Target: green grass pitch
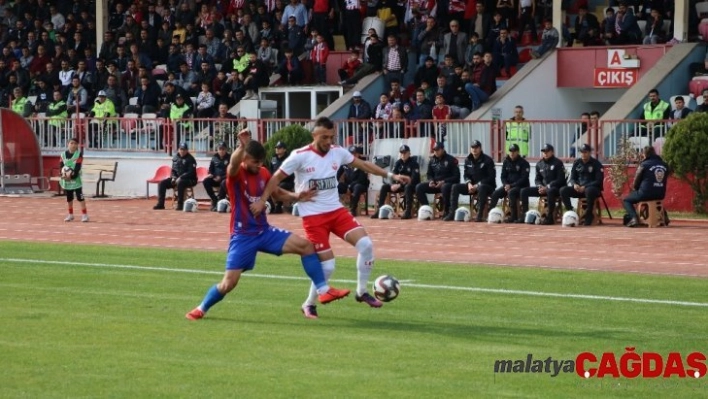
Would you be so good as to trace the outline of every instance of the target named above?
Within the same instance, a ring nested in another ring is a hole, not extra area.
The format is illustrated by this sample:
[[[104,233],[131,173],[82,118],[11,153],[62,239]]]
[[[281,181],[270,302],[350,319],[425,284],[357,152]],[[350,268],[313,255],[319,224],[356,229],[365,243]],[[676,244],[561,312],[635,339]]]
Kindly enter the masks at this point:
[[[253,274],[242,279],[239,287],[199,322],[186,321],[184,314],[200,302],[207,288],[221,279],[224,253],[10,242],[0,242],[0,398],[369,398],[451,398],[706,397],[708,378],[634,379],[581,379],[575,374],[494,374],[494,360],[536,358],[573,359],[581,352],[615,352],[619,358],[627,346],[658,353],[708,351],[706,328],[706,279],[518,268],[379,261],[371,278],[389,273],[403,281],[399,298],[380,309],[371,309],[349,298],[320,308],[320,320],[305,320],[298,309],[309,286],[297,257],[260,256]],[[334,277],[338,286],[354,289],[355,268],[353,259],[339,259]],[[679,304],[611,300],[606,297],[688,302]],[[568,295],[592,295],[587,299]]]

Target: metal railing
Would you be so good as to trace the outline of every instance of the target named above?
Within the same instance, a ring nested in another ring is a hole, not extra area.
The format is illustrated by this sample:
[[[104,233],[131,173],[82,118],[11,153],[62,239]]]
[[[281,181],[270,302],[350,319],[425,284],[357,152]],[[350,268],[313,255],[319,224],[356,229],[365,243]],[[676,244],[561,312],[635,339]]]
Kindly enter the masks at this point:
[[[219,142],[224,141],[232,149],[236,143],[236,133],[247,126],[258,140],[264,143],[282,128],[296,124],[312,131],[315,121],[307,119],[201,119],[193,118],[174,120],[158,117],[154,114],[149,115],[115,118],[91,118],[78,113],[66,118],[33,117],[28,119],[37,137],[44,153],[65,150],[69,138],[76,136],[85,149],[92,151],[174,153],[179,143],[186,142],[193,153],[206,154],[215,151]],[[462,157],[467,156],[472,140],[480,140],[484,151],[498,162],[502,161],[507,151],[505,141],[506,121],[430,120],[407,121],[403,120],[335,120],[336,143],[343,146],[354,145],[364,147],[364,154],[368,154],[375,139],[406,139],[416,137],[430,137],[432,141],[444,141],[448,153]],[[602,121],[596,127],[589,127],[578,120],[527,120],[530,130],[528,159],[533,160],[541,157],[540,148],[547,143],[554,145],[556,156],[567,161],[579,155],[579,147],[587,143],[593,147],[595,156],[603,161],[615,154],[619,144],[624,138],[638,149],[646,145],[658,146],[659,153],[667,131],[675,121],[657,121],[647,127],[647,122],[638,120]]]

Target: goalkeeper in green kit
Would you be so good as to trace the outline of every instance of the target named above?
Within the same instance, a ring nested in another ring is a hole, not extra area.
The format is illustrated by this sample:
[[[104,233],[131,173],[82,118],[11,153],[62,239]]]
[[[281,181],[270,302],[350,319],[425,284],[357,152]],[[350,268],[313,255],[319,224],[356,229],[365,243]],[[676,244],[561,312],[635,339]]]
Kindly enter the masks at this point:
[[[73,209],[73,202],[75,195],[81,207],[82,216],[81,221],[86,222],[90,221],[87,212],[87,208],[82,190],[81,169],[83,158],[83,151],[79,150],[78,145],[78,141],[75,137],[69,140],[68,149],[61,154],[60,168],[61,174],[60,185],[65,192],[67,198],[68,214],[64,220],[66,222],[70,222],[74,220]]]

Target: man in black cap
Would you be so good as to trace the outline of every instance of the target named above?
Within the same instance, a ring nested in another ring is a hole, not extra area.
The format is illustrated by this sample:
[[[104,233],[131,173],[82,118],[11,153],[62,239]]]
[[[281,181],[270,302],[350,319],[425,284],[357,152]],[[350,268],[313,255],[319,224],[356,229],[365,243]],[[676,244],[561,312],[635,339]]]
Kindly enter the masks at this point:
[[[218,144],[217,152],[213,156],[210,162],[209,173],[203,182],[203,185],[207,194],[211,200],[211,211],[216,211],[218,201],[226,198],[227,193],[226,186],[226,174],[231,155],[227,151],[227,146],[225,142],[222,142]],[[217,197],[214,192],[214,187],[220,187]]]
[[[338,174],[346,189],[351,195],[350,204],[350,213],[354,216],[358,216],[357,211],[360,195],[366,194],[370,183],[368,178],[368,174],[363,170],[357,168],[353,168],[348,165],[343,165],[340,169],[343,175]],[[349,147],[349,152],[357,158],[364,159],[363,154],[363,148],[359,146],[352,146]],[[342,193],[341,187],[339,192]]]
[[[554,147],[550,144],[545,144],[541,149],[543,156],[542,160],[536,164],[536,169],[535,186],[524,188],[521,192],[522,211],[524,216],[528,209],[529,197],[533,196],[536,197],[547,196],[548,210],[545,220],[541,224],[550,225],[555,223],[554,216],[556,201],[560,193],[560,188],[566,185],[566,173],[564,165],[562,161],[554,156]],[[520,223],[524,222],[523,215],[515,222]]]
[[[521,190],[530,186],[529,180],[530,164],[524,158],[520,156],[518,144],[511,144],[509,147],[509,153],[505,159],[502,166],[501,177],[502,187],[495,190],[491,197],[490,207],[496,207],[499,200],[508,196],[509,200],[510,216],[505,219],[505,223],[512,223],[519,219],[518,210],[518,203]]]
[[[412,179],[410,184],[403,184],[394,181],[390,184],[386,183],[382,185],[377,206],[379,210],[384,204],[390,193],[404,193],[405,199],[406,209],[410,208],[413,200],[413,196],[416,185],[420,182],[420,167],[417,161],[411,157],[410,147],[404,144],[400,146],[399,151],[400,157],[394,165],[392,173],[395,174],[408,176]],[[376,212],[370,216],[373,219],[379,218]]]
[[[623,199],[623,205],[629,218],[626,227],[635,227],[639,224],[636,210],[634,205],[642,201],[663,200],[666,194],[667,182],[670,172],[668,165],[664,162],[662,158],[656,154],[655,149],[651,146],[646,146],[643,150],[643,160],[637,169],[635,177],[632,186],[633,191]],[[665,224],[669,225],[668,215],[664,209]]]
[[[167,189],[177,189],[178,197],[176,210],[182,210],[184,201],[184,192],[187,187],[194,187],[197,183],[197,172],[196,174],[197,163],[194,157],[190,154],[186,143],[180,143],[177,154],[175,154],[172,160],[172,165],[171,176],[161,181],[158,186],[158,203],[152,208],[156,210],[165,209],[164,203]]]
[[[482,152],[480,141],[476,140],[471,142],[470,153],[466,158],[464,164],[464,175],[465,183],[452,185],[450,211],[443,221],[454,221],[455,211],[458,206],[459,195],[468,195],[477,196],[477,213],[474,222],[479,222],[483,221],[483,216],[489,197],[496,187],[496,171],[495,164],[492,158]]]
[[[273,176],[280,168],[282,164],[287,158],[289,155],[286,145],[282,141],[278,141],[275,147],[275,156],[271,160],[270,171]],[[294,192],[294,175],[290,175],[279,184],[279,187],[290,192]],[[271,213],[278,214],[283,212],[283,202],[276,202]]]
[[[581,157],[575,160],[572,166],[570,178],[569,182],[570,186],[561,187],[560,194],[564,205],[567,210],[572,210],[571,198],[586,198],[587,204],[587,209],[582,222],[586,227],[592,225],[593,219],[593,212],[596,199],[600,196],[603,188],[604,174],[604,170],[602,164],[596,159],[591,156],[592,149],[589,144],[584,144],[580,147]]]
[[[428,181],[420,183],[416,186],[416,195],[421,206],[428,205],[427,193],[442,193],[442,198],[444,210],[444,218],[450,211],[450,198],[453,185],[460,182],[460,173],[457,159],[446,153],[443,143],[439,142],[434,145],[434,154],[429,160],[426,177]],[[410,219],[412,216],[410,207],[408,207],[401,219]]]

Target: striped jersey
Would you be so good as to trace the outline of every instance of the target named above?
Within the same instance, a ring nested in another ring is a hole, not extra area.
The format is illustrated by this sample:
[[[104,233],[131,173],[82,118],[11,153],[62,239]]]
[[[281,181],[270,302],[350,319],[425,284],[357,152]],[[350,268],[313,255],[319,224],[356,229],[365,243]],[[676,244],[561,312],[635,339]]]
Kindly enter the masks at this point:
[[[271,176],[270,172],[265,167],[261,167],[258,174],[249,173],[242,165],[235,177],[227,176],[227,189],[231,207],[230,230],[231,235],[237,234],[242,235],[257,235],[263,232],[268,226],[267,218],[265,212],[261,213],[258,217],[254,217],[248,206],[259,200]]]

